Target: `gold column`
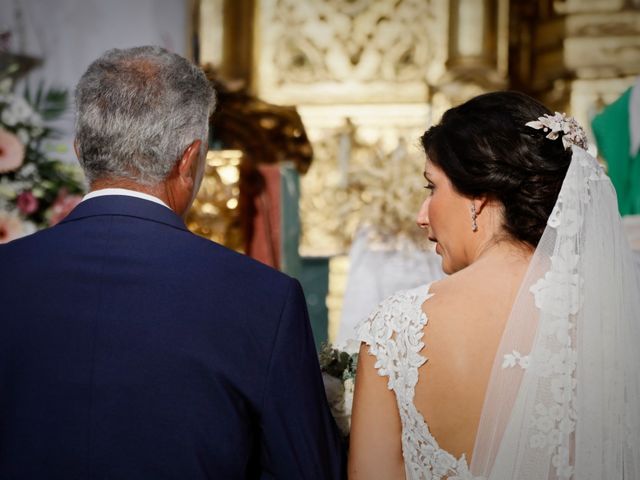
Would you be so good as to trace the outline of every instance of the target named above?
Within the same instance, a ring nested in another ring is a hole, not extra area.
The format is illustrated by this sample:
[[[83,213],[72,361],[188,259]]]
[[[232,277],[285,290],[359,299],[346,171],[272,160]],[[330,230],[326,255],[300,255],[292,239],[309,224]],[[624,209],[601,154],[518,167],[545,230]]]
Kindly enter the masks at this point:
[[[243,251],[244,241],[240,220],[239,198],[240,194],[240,165],[243,154],[240,150],[211,150],[207,153],[205,171],[201,187],[187,217],[187,226],[192,232],[224,245],[237,251]]]

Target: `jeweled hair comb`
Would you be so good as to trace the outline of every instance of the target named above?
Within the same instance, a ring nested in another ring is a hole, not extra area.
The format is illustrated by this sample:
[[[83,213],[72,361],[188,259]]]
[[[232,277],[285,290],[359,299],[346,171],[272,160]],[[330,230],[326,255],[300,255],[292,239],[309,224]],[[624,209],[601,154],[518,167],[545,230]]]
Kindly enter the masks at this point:
[[[553,115],[546,114],[538,118],[538,120],[526,123],[526,126],[539,130],[541,129],[547,133],[546,138],[556,140],[562,132],[562,141],[565,149],[569,149],[573,144],[585,150],[589,147],[586,134],[584,130],[573,117],[569,117],[564,113],[557,112]]]

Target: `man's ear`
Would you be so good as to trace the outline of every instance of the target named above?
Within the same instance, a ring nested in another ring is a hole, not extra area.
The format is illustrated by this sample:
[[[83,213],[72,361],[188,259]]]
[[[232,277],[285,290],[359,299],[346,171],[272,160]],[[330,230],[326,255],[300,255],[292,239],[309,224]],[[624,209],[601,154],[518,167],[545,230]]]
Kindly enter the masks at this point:
[[[180,178],[186,180],[194,181],[194,172],[200,158],[201,140],[194,140],[185,150],[177,164],[177,173]]]
[[[79,160],[80,158],[78,142],[77,138],[75,138],[73,144],[74,151],[77,159]]]

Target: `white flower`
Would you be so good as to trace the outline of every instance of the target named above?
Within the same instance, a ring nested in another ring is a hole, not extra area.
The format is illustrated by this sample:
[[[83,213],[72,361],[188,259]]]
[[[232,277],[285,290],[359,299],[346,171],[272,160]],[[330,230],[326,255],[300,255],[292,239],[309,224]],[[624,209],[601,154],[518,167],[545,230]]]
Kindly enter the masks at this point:
[[[344,381],[344,410],[346,414],[351,415],[352,410],[353,398],[354,393],[355,383],[353,378],[349,378]]]
[[[29,143],[30,139],[29,133],[28,133],[26,129],[21,128],[17,130],[16,134],[23,145],[27,145]]]
[[[565,113],[555,112],[554,116],[546,114],[537,120],[526,123],[526,126],[539,130],[541,129],[547,134],[546,139],[555,140],[563,133],[562,140],[564,148],[568,149],[575,145],[586,150],[588,146],[587,138],[585,132],[573,117],[567,117]]]
[[[542,432],[548,432],[552,430],[554,426],[554,423],[552,419],[548,416],[542,416],[536,420],[536,425],[538,429]]]
[[[23,234],[25,235],[29,235],[36,232],[38,228],[37,227],[33,222],[29,221],[23,221]]]
[[[561,222],[561,211],[560,207],[561,203],[561,197],[559,194],[556,204],[553,209],[547,221],[548,225],[553,228],[557,228]]]
[[[573,389],[576,380],[569,377],[564,377],[562,378],[552,378],[551,383],[550,389],[554,399],[558,403],[563,404],[570,401],[573,395]]]
[[[544,434],[539,433],[532,435],[530,438],[530,446],[535,449],[539,448],[543,448],[546,446],[547,442],[547,438]]]
[[[37,172],[37,167],[32,163],[26,163],[18,172],[18,177],[24,179],[28,178],[36,174]]]
[[[1,117],[0,118],[3,124],[10,127],[15,125],[17,123],[17,119],[14,113],[8,108],[6,108],[2,113]]]
[[[567,465],[560,467],[556,470],[560,478],[564,478],[569,479],[573,476],[574,472],[574,467],[570,465]]]
[[[552,405],[548,410],[549,416],[555,420],[560,420],[563,416],[563,410],[561,406],[557,404],[556,405]]]
[[[526,369],[530,366],[530,358],[528,355],[522,356],[520,352],[513,350],[512,353],[504,355],[502,366],[503,369],[508,368],[514,367],[517,363],[521,368]]]
[[[553,355],[552,356],[549,362],[552,367],[554,372],[563,375],[572,375],[572,374],[576,367],[577,355],[575,351],[571,349],[565,349]]]
[[[555,446],[560,444],[562,440],[562,436],[561,431],[555,428],[548,432],[546,439],[549,445]]]
[[[9,93],[11,89],[12,85],[12,81],[11,78],[6,78],[0,81],[0,92],[5,93]],[[2,98],[0,98],[1,102]]]
[[[10,101],[3,111],[2,114],[2,121],[9,126],[13,126],[19,123],[30,123],[30,120],[35,113],[33,110],[24,98],[17,96],[11,96]]]
[[[564,434],[571,434],[575,429],[575,422],[570,419],[566,417],[561,419],[558,426],[559,426],[560,431]]]
[[[532,352],[534,369],[535,373],[540,377],[546,377],[550,375],[553,371],[549,361],[552,355],[550,351],[544,347],[538,346],[534,352]]]
[[[515,354],[518,354],[514,350],[514,354],[505,354],[504,357],[502,365],[502,369],[510,368],[515,366],[517,361],[516,358]]]
[[[573,273],[570,264],[573,260],[572,258],[565,259],[560,257],[552,257],[552,269],[546,273],[544,277],[539,280],[529,290],[534,294],[536,306],[543,312],[547,313],[556,318],[558,323],[557,329],[570,327],[567,319],[569,315],[577,313],[581,305],[580,287],[583,282],[577,273]]]
[[[0,196],[6,199],[11,200],[15,199],[17,195],[16,191],[21,190],[15,186],[14,182],[9,181],[8,177],[0,177]]]
[[[36,114],[35,113],[27,101],[23,97],[19,96],[14,96],[10,105],[10,109],[15,116],[19,122],[28,123],[30,119],[35,118]]]

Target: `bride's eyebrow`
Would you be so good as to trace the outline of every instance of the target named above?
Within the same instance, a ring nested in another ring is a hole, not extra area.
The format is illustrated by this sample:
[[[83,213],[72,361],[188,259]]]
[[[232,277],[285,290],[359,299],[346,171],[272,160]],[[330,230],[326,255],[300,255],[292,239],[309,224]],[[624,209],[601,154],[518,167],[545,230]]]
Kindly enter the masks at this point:
[[[427,181],[431,181],[427,172],[425,171],[423,171],[423,175],[424,177]]]

